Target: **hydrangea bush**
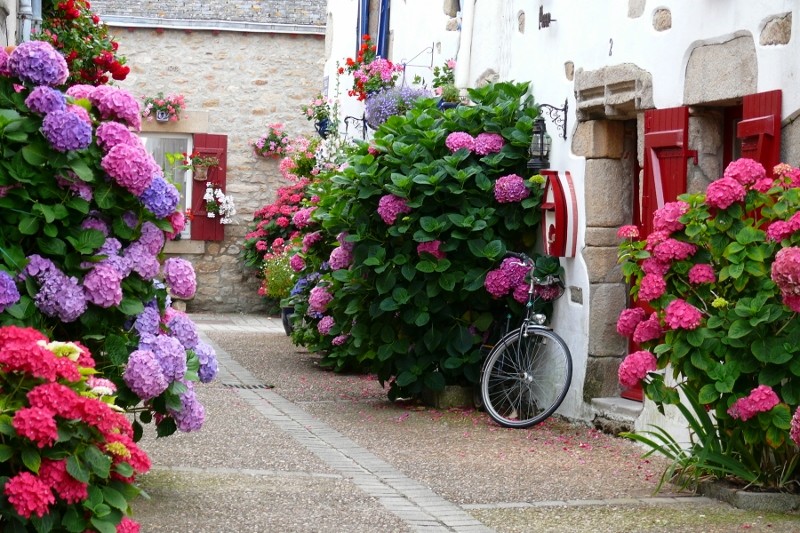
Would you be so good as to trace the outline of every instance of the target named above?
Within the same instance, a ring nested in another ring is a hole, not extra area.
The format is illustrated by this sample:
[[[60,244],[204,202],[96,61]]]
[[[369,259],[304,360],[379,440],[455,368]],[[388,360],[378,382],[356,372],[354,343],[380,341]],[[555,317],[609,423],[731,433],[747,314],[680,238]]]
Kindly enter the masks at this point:
[[[514,300],[508,296],[494,298],[483,289],[487,273],[497,267],[507,250],[530,250],[534,243],[542,191],[540,181],[502,177],[525,175],[535,112],[525,84],[501,83],[470,91],[475,105],[443,114],[432,99],[422,99],[404,116],[392,116],[377,130],[373,144],[362,144],[338,173],[317,188],[320,199],[312,218],[321,223],[322,243],[306,246],[299,255],[313,267],[303,270],[296,291],[308,299],[296,299],[293,340],[324,354],[323,364],[338,370],[351,368],[375,372],[391,385],[390,397],[420,394],[424,389],[440,390],[445,384],[477,383],[481,359],[480,347],[494,319],[506,315],[505,306]]]
[[[69,72],[64,58],[45,42],[22,43],[9,54],[0,50],[0,215],[4,232],[0,235],[1,325],[30,326],[58,338],[78,339],[98,357],[98,369],[118,387],[117,405],[142,410],[133,426],[138,438],[142,422],[149,422],[156,412],[159,434],[166,435],[178,429],[197,428],[202,422],[202,408],[197,406],[190,382],[213,376],[217,364],[212,350],[201,342],[190,319],[171,308],[171,295],[191,299],[197,286],[192,265],[181,259],[172,259],[161,265],[160,256],[166,239],[182,231],[184,216],[176,210],[179,196],[134,132],[141,124],[139,104],[133,95],[112,86],[73,85],[63,93],[54,88],[66,81]],[[133,352],[145,353],[129,360]]]
[[[0,326],[0,386],[3,392],[3,408],[0,420],[0,517],[4,531],[138,531],[138,525],[128,517],[131,512],[129,502],[141,492],[133,484],[137,475],[147,472],[150,467],[149,457],[134,443],[134,432],[129,420],[114,403],[115,383],[98,376],[93,356],[81,343],[51,341],[43,334],[31,328]]]
[[[663,370],[667,368],[691,401],[712,414],[717,429],[710,436],[721,441],[725,461],[733,460],[748,473],[748,480],[758,485],[797,490],[800,472],[796,467],[800,459],[800,332],[800,213],[800,170],[781,163],[770,174],[756,161],[740,159],[731,163],[721,178],[711,183],[703,194],[685,194],[656,211],[653,218],[654,231],[641,241],[635,226],[622,227],[618,235],[626,240],[619,246],[623,272],[632,285],[632,297],[647,304],[650,310],[634,309],[622,311],[616,329],[639,344],[641,349],[627,357],[619,368],[620,382],[629,387],[644,380],[644,391],[658,406],[680,402],[677,388],[668,385]],[[695,470],[696,474],[726,475],[725,465],[717,461]]]

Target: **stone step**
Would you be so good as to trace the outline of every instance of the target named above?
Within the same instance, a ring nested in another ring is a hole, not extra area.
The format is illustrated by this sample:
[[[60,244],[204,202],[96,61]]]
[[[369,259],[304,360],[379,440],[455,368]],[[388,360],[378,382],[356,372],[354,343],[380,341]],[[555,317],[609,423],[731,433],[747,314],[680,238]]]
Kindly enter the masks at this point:
[[[635,421],[640,414],[643,408],[643,403],[619,397],[606,397],[604,398],[595,398],[591,400],[591,405],[595,413],[593,421],[594,426],[606,433],[617,435],[622,432],[628,432],[633,430]]]

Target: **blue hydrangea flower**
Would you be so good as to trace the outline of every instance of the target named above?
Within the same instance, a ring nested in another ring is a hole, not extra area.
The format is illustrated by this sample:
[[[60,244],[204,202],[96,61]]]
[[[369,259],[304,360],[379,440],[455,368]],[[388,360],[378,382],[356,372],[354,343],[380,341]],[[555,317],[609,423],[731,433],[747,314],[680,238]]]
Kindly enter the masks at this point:
[[[199,335],[196,326],[186,314],[182,313],[177,313],[169,320],[167,324],[172,336],[176,338],[182,345],[186,349],[193,349],[199,344]]]
[[[176,411],[168,408],[168,410],[175,420],[177,426],[180,431],[187,432],[198,430],[202,427],[205,417],[205,410],[203,406],[196,397],[192,382],[185,382],[187,390],[181,394],[181,411]]]
[[[66,107],[66,98],[64,94],[57,90],[47,86],[38,86],[31,91],[25,102],[26,106],[32,111],[41,114],[46,114],[55,111],[64,110]]]
[[[186,351],[178,339],[165,335],[159,335],[147,339],[146,343],[147,349],[152,350],[166,377],[170,382],[179,380],[184,378],[187,370]],[[139,347],[142,348],[142,342]]]
[[[164,218],[173,213],[180,199],[180,195],[176,187],[167,181],[161,176],[157,174],[148,188],[139,197],[146,208],[150,211],[158,218]]]
[[[199,378],[202,383],[207,383],[213,380],[216,376],[218,372],[218,361],[214,349],[209,345],[201,341],[194,348],[200,364],[198,372]]]
[[[156,307],[148,305],[144,308],[143,312],[139,314],[134,322],[133,326],[141,337],[148,336],[153,336],[157,335],[159,331],[160,319],[159,311]]]
[[[41,131],[55,150],[62,152],[84,149],[89,146],[92,140],[92,126],[86,122],[77,115],[67,110],[49,112],[44,118]]]
[[[13,277],[4,271],[0,271],[0,312],[3,312],[6,308],[15,304],[20,299],[20,295]]]
[[[412,108],[418,99],[432,96],[429,92],[424,89],[404,86],[405,87],[393,87],[387,88],[367,98],[365,109],[367,124],[375,130],[386,121],[390,116],[397,115],[402,115]]]

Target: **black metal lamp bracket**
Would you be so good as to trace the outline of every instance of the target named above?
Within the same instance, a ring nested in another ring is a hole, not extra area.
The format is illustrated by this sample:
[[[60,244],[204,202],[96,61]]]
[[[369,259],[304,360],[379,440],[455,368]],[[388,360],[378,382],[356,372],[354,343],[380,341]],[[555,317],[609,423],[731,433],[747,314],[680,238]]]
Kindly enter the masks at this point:
[[[540,109],[545,109],[550,119],[560,131],[562,139],[566,140],[567,136],[567,125],[568,103],[568,99],[565,99],[564,107],[560,108],[547,104],[537,104]]]

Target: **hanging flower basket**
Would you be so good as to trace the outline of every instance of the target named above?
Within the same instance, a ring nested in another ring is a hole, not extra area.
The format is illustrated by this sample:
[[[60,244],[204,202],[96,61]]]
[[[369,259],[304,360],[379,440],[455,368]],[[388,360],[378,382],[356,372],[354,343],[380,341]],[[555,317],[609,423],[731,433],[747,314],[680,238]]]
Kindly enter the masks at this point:
[[[206,181],[208,174],[209,166],[192,166],[193,174],[193,180],[198,181]]]

